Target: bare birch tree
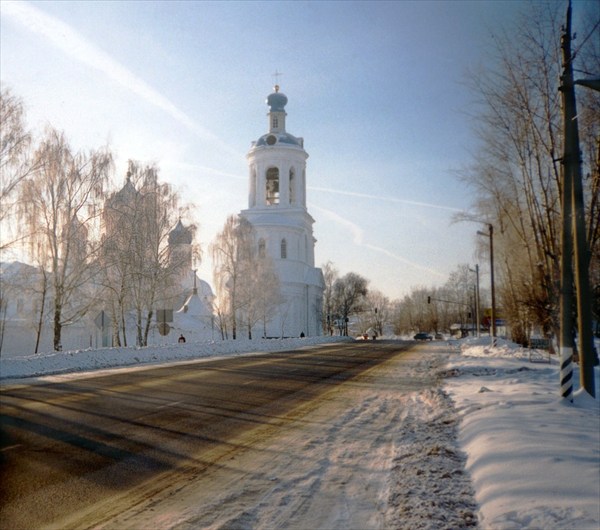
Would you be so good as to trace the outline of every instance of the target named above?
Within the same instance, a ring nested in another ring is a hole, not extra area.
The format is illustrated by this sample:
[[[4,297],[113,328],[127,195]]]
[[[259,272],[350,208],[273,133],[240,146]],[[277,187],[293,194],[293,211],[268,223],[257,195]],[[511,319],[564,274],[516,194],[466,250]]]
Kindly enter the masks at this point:
[[[103,239],[101,259],[101,268],[102,272],[100,280],[103,291],[103,301],[109,309],[113,335],[113,344],[117,346],[128,346],[127,335],[127,313],[132,307],[132,293],[130,281],[132,272],[133,260],[132,256],[137,245],[135,240],[138,236],[137,225],[137,211],[141,206],[139,192],[131,181],[131,163],[125,184],[120,190],[114,192],[107,197],[103,211]]]
[[[337,270],[332,262],[330,260],[322,266],[322,270],[324,281],[322,320],[323,331],[327,335],[333,334],[333,322],[336,317],[335,315],[334,298],[334,285],[339,276],[338,270]]]
[[[243,316],[248,333],[248,338],[252,340],[252,330],[256,324],[262,323],[262,331],[263,337],[267,337],[267,326],[283,301],[281,293],[281,288],[279,278],[275,271],[272,259],[268,256],[258,256],[253,253],[251,261],[246,262],[245,267],[244,280],[241,287],[243,300],[241,312]]]
[[[55,350],[61,350],[62,327],[75,322],[85,314],[93,301],[90,290],[96,270],[94,263],[97,247],[89,236],[99,212],[98,206],[112,166],[112,155],[106,150],[74,153],[63,134],[49,127],[35,154],[36,169],[32,176],[24,181],[20,189],[18,214],[22,229],[28,234],[30,254],[33,261],[49,271],[53,314],[53,345]]]
[[[237,339],[238,327],[238,319],[242,310],[249,303],[248,290],[243,283],[249,270],[249,265],[256,253],[255,246],[255,236],[253,227],[247,220],[239,216],[232,215],[228,217],[222,231],[217,235],[210,248],[214,264],[213,274],[219,307],[225,312],[226,320],[230,326],[233,340]]]
[[[219,310],[219,319],[222,337],[226,336],[226,330],[231,329],[233,339],[237,339],[239,326],[245,327],[249,339],[253,339],[253,331],[258,323],[262,323],[263,337],[267,334],[267,324],[273,317],[277,309],[281,309],[283,303],[279,279],[275,271],[273,262],[265,252],[259,252],[256,232],[248,220],[239,216],[229,216],[223,229],[216,237],[210,248],[214,262],[214,279]]]
[[[34,168],[34,163],[30,150],[32,140],[31,135],[25,128],[23,106],[22,101],[7,88],[0,91],[0,223],[1,229],[0,252],[15,242],[16,236],[7,236],[10,220],[15,211],[18,196],[17,192],[19,185],[31,174]],[[26,235],[21,232],[18,237],[22,238]]]
[[[180,278],[182,268],[192,266],[183,257],[175,259],[169,246],[169,235],[177,224],[181,213],[179,194],[166,183],[158,181],[158,168],[155,164],[143,165],[138,162],[130,161],[126,188],[130,201],[127,207],[122,204],[112,203],[113,210],[118,208],[112,227],[105,240],[111,249],[107,255],[113,258],[108,262],[113,269],[113,292],[116,296],[115,302],[119,307],[122,316],[127,307],[132,307],[135,314],[136,336],[136,343],[141,346],[146,346],[153,319],[159,304],[168,305],[171,291],[175,282]],[[122,322],[123,330],[126,323]]]

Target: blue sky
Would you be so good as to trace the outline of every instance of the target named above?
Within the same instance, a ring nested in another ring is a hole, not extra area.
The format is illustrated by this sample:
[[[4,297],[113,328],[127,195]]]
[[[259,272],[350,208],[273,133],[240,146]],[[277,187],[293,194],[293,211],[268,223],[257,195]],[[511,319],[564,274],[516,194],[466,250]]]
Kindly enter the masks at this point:
[[[25,101],[29,125],[40,132],[47,122],[66,132],[74,147],[88,149],[108,143],[116,155],[116,186],[123,181],[127,159],[158,162],[161,178],[175,185],[186,200],[195,204],[199,240],[206,254],[199,274],[212,284],[208,246],[228,216],[248,207],[248,172],[245,157],[251,142],[267,131],[265,98],[272,90],[275,71],[283,72],[278,82],[288,98],[286,127],[290,133],[304,138],[307,152],[308,209],[315,219],[316,266],[331,260],[342,274],[352,271],[369,278],[370,286],[398,299],[416,286],[442,285],[459,263],[475,263],[475,234],[479,225],[451,224],[452,214],[470,206],[473,198],[456,177],[468,163],[476,144],[469,116],[475,98],[464,84],[469,74],[490,60],[491,33],[511,21],[522,7],[517,1],[377,2],[146,2],[142,1],[96,2],[1,2],[1,80]]]

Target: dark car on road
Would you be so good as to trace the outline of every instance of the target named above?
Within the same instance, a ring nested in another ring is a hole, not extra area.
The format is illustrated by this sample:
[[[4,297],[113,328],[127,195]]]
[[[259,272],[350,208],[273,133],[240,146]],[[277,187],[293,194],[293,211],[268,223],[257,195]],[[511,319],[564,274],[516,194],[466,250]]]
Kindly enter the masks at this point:
[[[430,341],[432,340],[432,336],[426,333],[420,332],[413,336],[414,340],[420,340],[425,341],[429,340]]]

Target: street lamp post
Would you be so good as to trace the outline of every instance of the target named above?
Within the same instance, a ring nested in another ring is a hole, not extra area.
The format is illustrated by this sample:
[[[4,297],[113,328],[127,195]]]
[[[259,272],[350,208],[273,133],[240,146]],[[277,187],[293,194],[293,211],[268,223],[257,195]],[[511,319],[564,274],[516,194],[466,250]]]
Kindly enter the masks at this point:
[[[496,343],[496,302],[495,293],[494,270],[494,260],[493,237],[493,226],[490,222],[488,225],[489,233],[487,234],[484,232],[478,231],[477,234],[489,237],[490,251],[490,270],[491,292],[492,303],[491,312],[491,333],[492,347],[495,347]]]

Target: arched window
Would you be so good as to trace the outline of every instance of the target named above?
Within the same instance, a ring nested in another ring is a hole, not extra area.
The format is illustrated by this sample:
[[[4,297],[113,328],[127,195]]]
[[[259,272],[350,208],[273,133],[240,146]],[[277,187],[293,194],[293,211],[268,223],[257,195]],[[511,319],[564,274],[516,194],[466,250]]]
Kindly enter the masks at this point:
[[[281,242],[281,259],[287,259],[287,243],[286,239],[282,239]]]
[[[289,175],[289,203],[293,205],[296,201],[296,188],[295,181],[294,176],[295,178],[295,172],[294,168],[290,168]]]
[[[258,246],[258,252],[259,258],[264,258],[266,254],[266,246],[265,241],[262,237],[259,241]]]
[[[279,169],[275,167],[267,169],[266,182],[266,201],[267,205],[274,205],[279,204]]]
[[[278,122],[278,117],[276,116],[272,116],[272,129],[277,129],[279,127]]]

